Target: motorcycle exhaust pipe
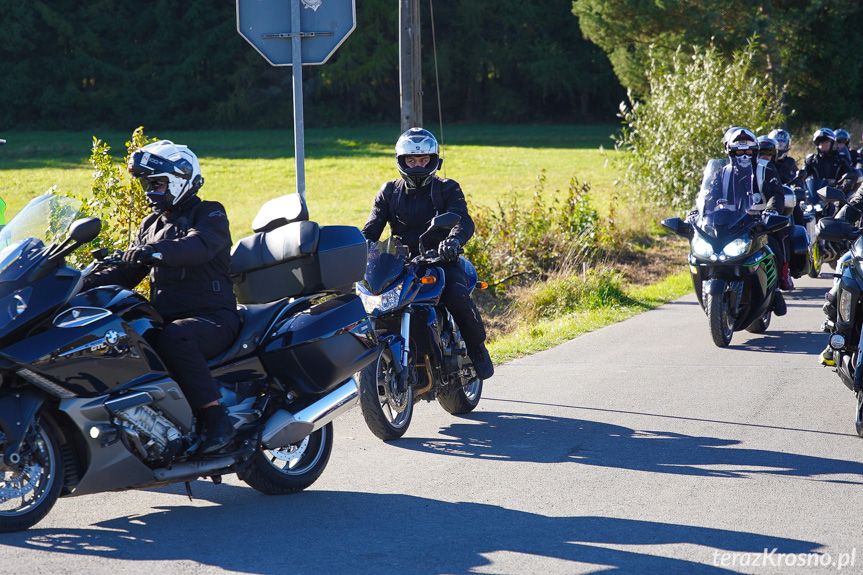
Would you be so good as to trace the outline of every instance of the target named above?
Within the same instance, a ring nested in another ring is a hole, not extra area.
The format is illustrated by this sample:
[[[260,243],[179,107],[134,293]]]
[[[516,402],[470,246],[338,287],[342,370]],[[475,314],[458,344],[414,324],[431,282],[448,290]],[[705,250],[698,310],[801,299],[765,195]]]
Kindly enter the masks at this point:
[[[358,384],[352,376],[348,381],[318,401],[294,414],[284,410],[280,410],[273,414],[265,424],[262,436],[262,443],[265,448],[270,449],[282,447],[299,442],[313,432],[318,430],[355,406],[359,398]]]
[[[236,463],[236,458],[231,456],[227,456],[218,459],[188,462],[174,465],[170,468],[154,469],[154,475],[158,481],[163,481],[174,482],[179,480],[196,478],[216,470],[223,469],[228,467]]]

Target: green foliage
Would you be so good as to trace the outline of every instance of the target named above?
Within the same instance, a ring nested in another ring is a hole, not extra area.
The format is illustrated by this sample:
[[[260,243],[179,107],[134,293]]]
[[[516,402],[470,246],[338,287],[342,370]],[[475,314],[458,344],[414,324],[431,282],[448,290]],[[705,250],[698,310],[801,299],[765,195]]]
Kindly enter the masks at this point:
[[[138,149],[158,139],[145,137],[143,127],[139,127],[132,133],[132,139],[126,143],[126,154],[121,165],[109,153],[110,147],[99,139],[93,138],[90,162],[93,168],[93,178],[90,194],[66,194],[83,202],[82,216],[98,217],[103,223],[102,231],[97,239],[82,248],[81,253],[75,255],[75,263],[79,265],[90,260],[89,252],[103,247],[110,251],[126,249],[143,219],[149,212],[146,197],[138,181],[132,178],[124,178],[125,169],[130,155]]]
[[[551,271],[565,266],[592,250],[596,246],[598,214],[589,201],[589,183],[581,184],[573,177],[565,193],[556,191],[546,195],[546,179],[544,172],[538,176],[535,190],[528,205],[524,207],[514,193],[506,202],[499,202],[494,209],[484,206],[470,209],[476,227],[474,237],[465,247],[465,255],[477,268],[479,276],[502,291],[504,282],[515,277],[527,275],[543,276]]]
[[[152,0],[144,10],[139,4],[106,0],[66,0],[38,1],[0,0],[4,34],[0,47],[0,129],[125,129],[142,124],[156,130],[228,128],[290,128],[293,124],[292,68],[271,66],[236,30],[236,2]],[[442,108],[445,121],[550,121],[612,119],[615,104],[624,95],[603,52],[581,36],[567,0],[535,3],[521,0],[475,0],[471,2],[434,2],[435,36],[433,46],[431,2],[421,2],[421,33],[426,119],[430,123],[438,119],[434,49],[436,44]],[[324,66],[303,66],[304,113],[307,126],[358,124],[385,121],[399,125],[398,3],[391,0],[356,1],[357,27]]]
[[[598,269],[590,269],[584,274],[575,272],[559,275],[536,285],[535,289],[519,304],[519,314],[524,322],[530,323],[542,319],[549,319],[588,310],[619,305],[625,296],[621,272],[605,267]]]
[[[634,2],[630,0],[575,0],[573,11],[585,36],[606,51],[622,84],[639,96],[648,94],[649,83],[645,73],[653,61],[667,67],[672,67],[679,46],[703,46],[713,42],[724,59],[729,60],[755,34],[763,40],[755,47],[753,67],[770,74],[775,85],[787,85],[788,110],[797,110],[793,122],[825,122],[831,124],[858,117],[863,90],[863,60],[848,57],[848,47],[858,45],[863,37],[863,7],[858,3],[841,0],[746,2],[738,0],[690,0],[646,2]]]
[[[750,42],[745,49],[734,53],[732,60],[727,63],[714,45],[698,50],[691,57],[678,50],[670,67],[666,68],[653,59],[647,71],[651,94],[642,103],[630,95],[629,105],[621,104],[620,116],[626,126],[616,144],[630,153],[630,162],[627,174],[647,199],[660,205],[686,209],[693,204],[707,160],[725,155],[720,142],[722,135],[730,126],[744,126],[760,135],[781,124],[783,120],[780,90],[773,84],[770,78],[753,67],[754,43]]]

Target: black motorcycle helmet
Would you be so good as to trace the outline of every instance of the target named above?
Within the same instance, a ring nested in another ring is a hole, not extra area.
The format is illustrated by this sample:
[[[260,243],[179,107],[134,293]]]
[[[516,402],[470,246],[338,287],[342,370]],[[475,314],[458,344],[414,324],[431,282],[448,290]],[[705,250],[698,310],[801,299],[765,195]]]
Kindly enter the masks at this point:
[[[759,157],[774,162],[776,161],[778,146],[778,141],[766,135],[758,136],[759,152]]]
[[[834,150],[836,138],[834,133],[831,129],[825,128],[819,128],[814,134],[812,140],[816,147],[816,151],[818,155],[828,154]],[[822,151],[820,148],[820,144],[826,141],[830,141],[830,148],[826,151]]]

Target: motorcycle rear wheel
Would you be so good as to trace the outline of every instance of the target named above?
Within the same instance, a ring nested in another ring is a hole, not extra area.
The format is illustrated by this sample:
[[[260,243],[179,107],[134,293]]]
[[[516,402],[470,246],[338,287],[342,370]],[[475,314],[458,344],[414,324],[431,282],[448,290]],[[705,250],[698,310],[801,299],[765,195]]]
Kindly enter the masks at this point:
[[[453,415],[460,415],[468,413],[474,410],[478,404],[481,398],[483,383],[481,379],[475,378],[468,384],[453,391],[445,393],[441,392],[437,393],[437,400],[444,410]]]
[[[261,447],[250,459],[250,468],[242,479],[255,490],[268,495],[283,495],[295,493],[304,490],[315,482],[325,469],[332,451],[333,437],[333,424],[329,423],[297,443],[283,448],[268,450]]]
[[[7,469],[0,473],[0,532],[14,532],[28,529],[43,519],[53,507],[57,500],[63,484],[64,466],[58,438],[49,425],[36,423],[32,432],[27,434],[20,450],[21,460],[17,470]],[[0,449],[6,448],[4,443]]]
[[[729,312],[725,294],[716,295],[710,294],[706,294],[706,308],[712,338],[716,346],[721,347],[725,347],[729,345],[732,338],[733,332],[734,321]]]
[[[381,353],[376,361],[370,364],[359,373],[360,403],[362,413],[367,425],[373,434],[384,441],[392,441],[400,438],[406,433],[412,418],[414,402],[413,388],[408,383],[406,391],[399,391],[397,387],[397,376],[392,359],[385,353]]]
[[[772,315],[772,311],[768,311],[760,318],[755,321],[747,327],[746,326],[746,331],[753,333],[762,333],[766,331],[769,327],[771,321]]]

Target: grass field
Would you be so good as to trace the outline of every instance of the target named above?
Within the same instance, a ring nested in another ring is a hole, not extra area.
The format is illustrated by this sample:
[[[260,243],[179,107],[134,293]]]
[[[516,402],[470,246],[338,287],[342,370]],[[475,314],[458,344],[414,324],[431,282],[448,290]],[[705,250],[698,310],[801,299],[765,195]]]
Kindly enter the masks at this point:
[[[571,177],[591,183],[595,205],[602,207],[618,175],[608,162],[615,154],[611,138],[615,125],[585,126],[546,125],[542,126],[444,126],[443,143],[444,167],[441,174],[459,181],[470,202],[479,205],[494,205],[498,199],[514,191],[520,194],[531,192],[539,174],[544,170],[547,178],[546,190],[567,189]],[[146,135],[189,145],[199,157],[206,182],[200,196],[224,202],[231,220],[234,240],[249,234],[251,221],[264,201],[296,190],[293,131],[211,131],[189,132],[150,130],[145,126]],[[394,165],[393,146],[400,133],[398,125],[337,129],[305,129],[306,191],[311,218],[323,224],[363,225],[374,197],[382,182],[399,177]],[[107,142],[118,162],[125,156],[125,142],[132,138],[130,132],[7,132],[0,135],[8,141],[0,150],[0,195],[7,203],[7,220],[31,199],[57,184],[59,191],[80,193],[89,189],[93,174],[88,162],[93,136]],[[440,138],[439,129],[427,126]]]

